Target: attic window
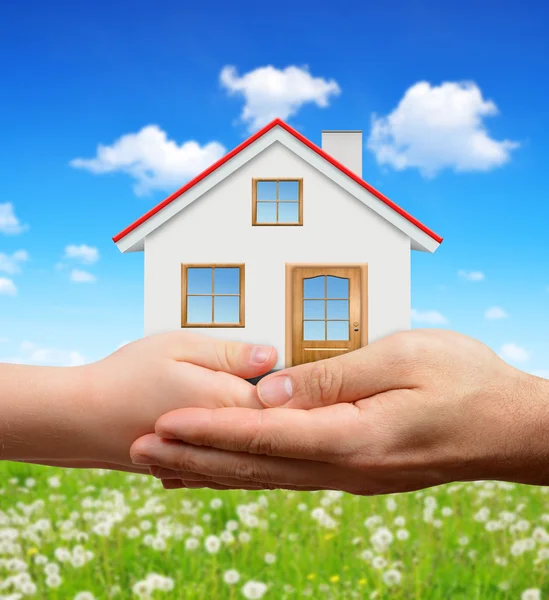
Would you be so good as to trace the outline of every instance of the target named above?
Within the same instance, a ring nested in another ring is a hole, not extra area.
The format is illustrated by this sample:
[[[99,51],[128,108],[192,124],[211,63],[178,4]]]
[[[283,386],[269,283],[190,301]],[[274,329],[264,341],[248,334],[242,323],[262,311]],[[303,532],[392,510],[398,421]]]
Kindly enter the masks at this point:
[[[252,225],[303,225],[303,211],[302,194],[303,183],[302,179],[253,179],[253,192]]]
[[[217,264],[215,265],[182,265],[182,327],[244,327],[244,264]]]

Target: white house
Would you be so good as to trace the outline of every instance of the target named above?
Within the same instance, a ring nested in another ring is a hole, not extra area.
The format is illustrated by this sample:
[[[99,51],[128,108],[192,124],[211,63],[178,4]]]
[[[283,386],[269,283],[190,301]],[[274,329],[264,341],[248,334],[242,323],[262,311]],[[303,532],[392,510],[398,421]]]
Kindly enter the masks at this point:
[[[277,118],[113,238],[121,252],[144,251],[144,319],[145,335],[183,328],[237,341],[274,345],[280,354],[276,369],[338,355],[410,326],[411,301],[410,278],[411,250],[435,252],[442,239],[362,179],[362,133],[358,131],[322,131],[322,149]]]

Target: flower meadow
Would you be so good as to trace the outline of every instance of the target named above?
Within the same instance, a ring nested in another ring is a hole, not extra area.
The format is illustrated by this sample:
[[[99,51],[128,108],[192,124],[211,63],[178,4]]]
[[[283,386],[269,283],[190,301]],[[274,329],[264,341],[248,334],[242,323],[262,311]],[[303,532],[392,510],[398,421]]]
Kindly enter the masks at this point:
[[[475,599],[508,598],[527,600],[549,599],[549,488],[523,486],[500,482],[457,483],[413,493],[380,497],[355,497],[335,491],[308,492],[267,491],[263,492],[194,490],[165,491],[158,480],[144,476],[99,470],[73,470],[0,462],[0,600],[16,600],[26,598],[72,600],[123,599],[335,599]]]

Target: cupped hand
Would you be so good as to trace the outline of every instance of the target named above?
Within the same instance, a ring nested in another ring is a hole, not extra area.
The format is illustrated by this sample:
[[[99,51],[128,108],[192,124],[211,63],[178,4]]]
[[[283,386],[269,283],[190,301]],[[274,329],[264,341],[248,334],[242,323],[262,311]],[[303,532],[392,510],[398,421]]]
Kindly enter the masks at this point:
[[[339,357],[294,367],[265,377],[258,385],[259,396],[266,410],[259,411],[246,408],[185,408],[163,415],[156,423],[156,433],[135,441],[130,452],[140,467],[148,465],[155,476],[162,479],[166,488],[187,487],[239,488],[336,489],[363,495],[410,491],[453,481],[496,479],[538,484],[549,484],[549,416],[549,382],[514,369],[483,344],[456,332],[437,330],[412,330],[387,337],[359,350]]]

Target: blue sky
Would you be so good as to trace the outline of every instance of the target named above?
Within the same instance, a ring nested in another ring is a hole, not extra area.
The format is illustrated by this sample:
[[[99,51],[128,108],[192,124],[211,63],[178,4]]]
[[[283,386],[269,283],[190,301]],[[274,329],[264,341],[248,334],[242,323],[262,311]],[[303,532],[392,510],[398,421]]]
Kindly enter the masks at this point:
[[[0,8],[0,126],[0,359],[50,364],[72,364],[104,357],[123,342],[142,336],[142,254],[121,255],[110,238],[273,115],[282,117],[317,144],[322,129],[364,129],[364,178],[446,239],[435,255],[413,253],[414,326],[445,326],[481,339],[522,369],[549,374],[549,250],[546,164],[549,132],[548,78],[544,76],[549,46],[545,28],[549,15],[542,2],[410,2],[356,3],[334,12],[322,3],[276,2],[276,8],[249,3],[210,3],[207,9],[182,2],[95,2],[88,11],[75,2],[12,2]],[[108,148],[98,155],[98,144]]]

